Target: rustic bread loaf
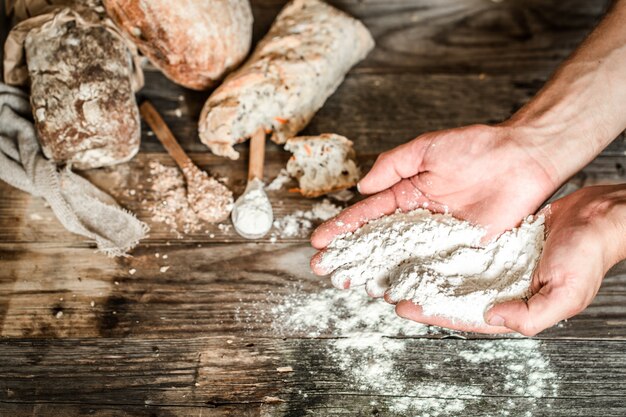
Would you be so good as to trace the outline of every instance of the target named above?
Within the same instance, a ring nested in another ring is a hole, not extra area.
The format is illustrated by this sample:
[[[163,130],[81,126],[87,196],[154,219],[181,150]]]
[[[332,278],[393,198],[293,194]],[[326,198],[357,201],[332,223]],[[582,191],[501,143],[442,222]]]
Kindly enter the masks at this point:
[[[95,168],[127,161],[137,153],[140,142],[140,121],[131,81],[132,66],[129,51],[123,40],[102,26],[89,24],[81,20],[66,20],[76,12],[63,8],[53,20],[29,31],[24,42],[24,46],[31,89],[31,102],[37,133],[45,155],[52,160],[62,163],[68,162],[78,169]]]
[[[109,15],[135,42],[141,51],[171,80],[186,87],[198,90],[206,89],[220,79],[228,72],[240,64],[249,51],[252,34],[252,14],[248,0],[179,0],[174,3],[170,0],[104,0],[105,6]]]
[[[307,125],[317,111],[337,88],[350,68],[367,55],[374,45],[371,35],[361,22],[319,0],[293,0],[282,10],[269,32],[259,44],[251,57],[243,67],[235,72],[210,96],[201,113],[199,124],[199,137],[215,154],[237,159],[239,154],[233,148],[234,144],[245,141],[260,129],[273,133],[272,138],[276,143],[283,143]]]
[[[305,136],[288,139],[284,148],[293,154],[287,165],[287,172],[299,181],[299,192],[306,197],[316,197],[331,192],[349,188],[356,185],[360,178],[360,170],[355,161],[356,155],[351,141],[344,137],[336,134],[323,134],[319,136]]]

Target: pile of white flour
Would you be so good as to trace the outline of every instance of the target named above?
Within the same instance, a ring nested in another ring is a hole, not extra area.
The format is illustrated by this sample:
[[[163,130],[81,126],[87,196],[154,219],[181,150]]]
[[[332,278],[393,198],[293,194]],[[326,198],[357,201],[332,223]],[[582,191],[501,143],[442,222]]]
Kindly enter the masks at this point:
[[[544,217],[528,217],[520,227],[509,231],[487,245],[481,245],[481,239],[485,234],[485,230],[446,214],[434,214],[429,211],[420,209],[407,213],[397,213],[370,222],[353,233],[337,237],[328,247],[319,265],[325,270],[332,271],[332,283],[341,289],[349,279],[351,286],[364,285],[370,295],[381,296],[386,292],[394,301],[411,300],[422,307],[424,314],[439,316],[474,324],[484,324],[483,314],[492,304],[509,300],[526,298],[533,272],[543,247],[544,235]]]

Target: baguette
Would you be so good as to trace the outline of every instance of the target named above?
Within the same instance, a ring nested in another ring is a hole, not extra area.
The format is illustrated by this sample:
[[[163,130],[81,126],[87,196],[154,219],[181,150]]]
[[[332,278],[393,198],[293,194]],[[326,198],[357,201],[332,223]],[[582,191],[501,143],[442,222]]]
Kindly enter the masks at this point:
[[[293,0],[282,10],[269,32],[259,44],[251,57],[243,67],[234,73],[210,96],[201,113],[199,124],[200,140],[209,147],[213,153],[235,159],[240,155],[233,148],[234,144],[245,141],[261,128],[272,135],[272,140],[281,144],[305,127],[331,94],[336,90],[351,67],[364,58],[374,45],[371,35],[361,22],[319,0]]]

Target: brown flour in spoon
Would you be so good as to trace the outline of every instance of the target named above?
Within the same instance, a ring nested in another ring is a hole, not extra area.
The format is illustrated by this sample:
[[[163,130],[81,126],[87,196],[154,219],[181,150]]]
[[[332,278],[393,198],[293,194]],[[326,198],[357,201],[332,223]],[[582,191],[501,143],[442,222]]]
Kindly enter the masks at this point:
[[[187,175],[187,178],[191,178],[194,185],[191,187],[185,183],[185,178],[179,169],[175,167],[166,166],[156,161],[151,161],[149,165],[149,177],[147,181],[151,184],[144,202],[154,222],[167,224],[173,232],[187,234],[200,231],[206,222],[213,222],[227,218],[232,206],[233,199],[232,194],[222,183],[210,177],[204,172],[199,170],[195,175]]]
[[[187,181],[187,200],[192,209],[201,220],[212,223],[220,222],[227,219],[233,207],[234,200],[232,192],[224,185],[201,170],[194,166],[189,165],[182,171]]]

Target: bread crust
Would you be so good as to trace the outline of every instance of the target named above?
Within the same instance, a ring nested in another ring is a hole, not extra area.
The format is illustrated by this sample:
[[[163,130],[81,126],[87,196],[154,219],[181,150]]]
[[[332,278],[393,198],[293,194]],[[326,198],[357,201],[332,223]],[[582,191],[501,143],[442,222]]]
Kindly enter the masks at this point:
[[[195,90],[203,90],[211,86],[218,80],[241,63],[250,49],[252,33],[252,14],[248,0],[177,0],[174,5],[171,0],[105,0],[104,4],[109,15],[127,35],[131,37],[143,54],[170,79],[176,83]]]
[[[131,81],[132,69],[130,54],[125,42],[102,26],[82,24],[77,20],[67,20],[60,24],[55,19],[28,33],[24,45],[31,89],[31,102],[36,130],[45,156],[59,163],[71,163],[76,169],[88,169],[124,162],[132,158],[138,151],[140,142],[140,121]],[[58,15],[75,13],[68,9],[64,9]]]
[[[272,135],[272,140],[281,144],[295,135],[306,126],[327,99],[337,88],[350,68],[367,55],[374,45],[371,35],[361,22],[319,0],[292,0],[280,13],[269,32],[261,41],[246,64],[228,77],[225,81],[209,98],[202,110],[199,123],[199,134],[201,141],[209,147],[213,153],[236,160],[240,154],[233,149],[233,145],[245,141],[261,128]]]

